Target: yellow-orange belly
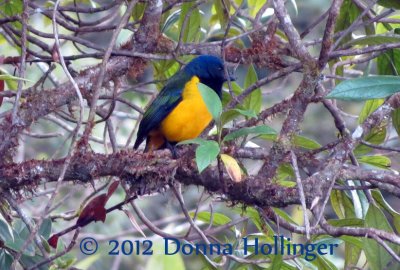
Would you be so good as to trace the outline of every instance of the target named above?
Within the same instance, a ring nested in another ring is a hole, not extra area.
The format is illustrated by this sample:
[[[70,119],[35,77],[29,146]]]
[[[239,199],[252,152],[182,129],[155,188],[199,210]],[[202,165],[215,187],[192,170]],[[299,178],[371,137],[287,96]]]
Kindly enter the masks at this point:
[[[178,142],[198,137],[211,121],[212,117],[207,108],[198,89],[198,85],[199,81],[198,77],[193,77],[185,86],[182,95],[182,100],[166,118],[161,122],[161,132],[166,139],[171,142]]]

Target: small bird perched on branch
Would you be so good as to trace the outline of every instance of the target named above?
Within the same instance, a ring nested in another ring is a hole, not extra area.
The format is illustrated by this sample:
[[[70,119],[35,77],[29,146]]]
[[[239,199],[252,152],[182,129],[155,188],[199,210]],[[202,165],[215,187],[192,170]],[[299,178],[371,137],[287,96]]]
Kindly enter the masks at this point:
[[[137,149],[142,142],[146,139],[146,143],[145,152],[159,149],[168,148],[174,153],[174,145],[179,142],[198,137],[213,119],[205,104],[198,88],[198,82],[202,83],[214,90],[221,99],[222,89],[222,85],[227,79],[225,75],[223,62],[218,57],[207,55],[203,55],[194,59],[170,78],[157,96],[146,110],[140,123],[136,141],[133,149]],[[234,79],[229,76],[231,81]]]

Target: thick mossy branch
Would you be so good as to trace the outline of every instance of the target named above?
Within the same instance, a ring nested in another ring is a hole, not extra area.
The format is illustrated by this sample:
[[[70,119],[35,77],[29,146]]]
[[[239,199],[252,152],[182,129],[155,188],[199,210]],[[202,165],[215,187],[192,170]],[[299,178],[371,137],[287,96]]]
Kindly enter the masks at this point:
[[[107,176],[117,177],[130,183],[132,193],[143,194],[148,194],[164,190],[168,184],[178,180],[181,184],[203,186],[208,192],[222,195],[233,203],[242,203],[249,205],[281,207],[300,203],[299,196],[296,188],[285,187],[261,177],[248,177],[239,183],[232,182],[228,176],[224,175],[223,182],[220,181],[218,172],[215,167],[210,168],[199,175],[194,162],[190,157],[194,155],[185,149],[182,153],[181,158],[177,160],[171,159],[169,151],[159,151],[152,154],[144,154],[133,151],[121,151],[117,153],[108,155],[89,152],[77,155],[73,157],[64,177],[64,181],[72,181],[87,183],[91,180]],[[308,206],[317,198],[322,198],[330,184],[330,179],[335,176],[342,179],[354,179],[359,175],[359,179],[365,181],[371,181],[382,189],[397,195],[400,185],[399,177],[393,172],[372,170],[360,170],[359,168],[339,165],[328,167],[316,174],[305,179],[303,185]],[[64,159],[48,161],[31,160],[18,164],[7,164],[0,169],[0,188],[14,190],[31,189],[41,183],[57,181],[64,164]]]

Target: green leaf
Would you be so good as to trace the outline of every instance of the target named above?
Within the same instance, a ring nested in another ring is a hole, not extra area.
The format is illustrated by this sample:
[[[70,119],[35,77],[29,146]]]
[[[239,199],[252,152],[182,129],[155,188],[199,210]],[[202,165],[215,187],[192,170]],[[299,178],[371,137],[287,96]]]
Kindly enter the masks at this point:
[[[389,203],[384,199],[382,193],[378,190],[372,190],[371,193],[374,199],[380,207],[384,209],[392,215],[393,219],[393,224],[397,231],[398,232],[400,232],[400,213],[393,209]]]
[[[284,262],[283,263],[281,266],[280,270],[298,270],[298,268],[288,263]],[[269,268],[272,270],[275,268]]]
[[[45,238],[41,235],[39,235],[39,239],[40,237],[42,247],[46,250],[46,252],[50,253],[51,251],[51,247],[48,242],[46,238]]]
[[[51,233],[52,223],[50,218],[45,218],[47,219],[44,219],[40,227],[39,231],[39,235],[43,236],[46,240],[47,239],[49,238]]]
[[[363,247],[362,239],[361,239],[357,237],[347,235],[343,235],[343,236],[338,237],[343,240],[347,243],[349,243],[360,248],[364,248]]]
[[[55,261],[55,266],[56,264],[58,268],[56,269],[69,269],[69,267],[73,265],[77,260],[77,258],[73,255],[69,253],[68,253],[57,259]]]
[[[231,133],[230,133],[224,137],[223,141],[228,141],[251,134],[255,135],[268,134],[276,134],[276,131],[270,127],[265,125],[261,125],[259,126],[242,128]]]
[[[363,241],[364,246],[363,247],[369,265],[369,269],[374,270],[378,270],[386,268],[388,265],[388,263],[392,261],[391,255],[379,244],[375,240],[371,239],[364,238]],[[365,220],[365,226],[368,228],[374,228],[383,230],[391,233],[393,231],[387,219],[382,211],[373,204],[370,204]],[[398,249],[398,247],[388,243],[389,247],[390,245],[396,252]]]
[[[252,93],[246,97],[243,103],[243,105],[246,110],[250,110],[257,114],[259,113],[261,109],[262,99],[262,93],[260,88],[256,88]],[[257,74],[253,65],[252,64],[249,68],[245,78],[244,87],[246,89],[250,86],[258,81],[258,79]]]
[[[167,270],[171,269],[178,270],[185,270],[185,267],[184,262],[180,253],[180,252],[177,253],[173,255],[166,255],[164,251],[162,249],[160,245],[156,244],[154,247],[154,253],[149,259],[146,265],[145,270],[155,270],[153,269],[162,270]]]
[[[398,135],[400,136],[400,109],[395,109],[392,113],[392,123]]]
[[[103,258],[104,258],[102,254],[100,252],[96,252],[98,253],[85,257],[73,266],[79,269],[91,269],[92,265],[97,261]]]
[[[302,136],[296,135],[294,138],[294,142],[295,146],[297,146],[305,149],[309,149],[311,150],[320,148],[321,146],[319,143],[309,138]]]
[[[32,256],[22,255],[20,261],[21,263],[24,267],[24,269],[32,266],[38,263],[43,261],[45,258],[41,256]],[[34,268],[36,269],[43,270],[48,270],[48,266],[45,264],[38,268]]]
[[[361,13],[359,8],[354,4],[352,0],[344,0],[342,5],[340,9],[339,15],[336,24],[335,29],[335,33],[338,32],[348,29],[349,26],[358,18]],[[350,39],[351,41],[351,33],[350,33],[346,35],[346,37],[341,40],[340,44],[342,44],[347,43]]]
[[[393,225],[395,228],[397,232],[398,235],[400,232],[400,215],[394,215],[393,218]]]
[[[274,212],[285,220],[289,223],[296,225],[299,225],[293,218],[284,211],[278,208],[272,207],[274,208],[272,208]]]
[[[384,198],[382,194],[379,190],[372,190],[371,193],[374,199],[378,204],[381,207],[387,211],[393,216],[396,215],[400,215],[400,213],[394,210],[387,202]]]
[[[231,218],[230,218],[225,215],[221,213],[213,213],[211,216],[211,213],[207,211],[201,211],[203,212],[198,212],[197,217],[197,219],[202,221],[206,223],[210,223],[212,217],[212,225],[217,226],[223,225],[228,223],[232,221]],[[194,216],[194,212],[191,212],[190,215],[193,219]]]
[[[400,9],[400,2],[397,0],[379,0],[377,3],[382,6],[388,8]]]
[[[282,268],[283,262],[283,258],[282,254],[278,254],[273,256],[272,257],[272,262],[270,268],[271,269],[282,269],[281,266]]]
[[[367,164],[380,168],[386,169],[390,167],[391,165],[391,159],[385,156],[375,155],[373,156],[362,156],[357,158],[359,162]]]
[[[294,182],[295,176],[292,166],[288,163],[283,163],[278,167],[276,176],[277,180],[276,183],[282,186],[291,187],[292,187],[296,185],[296,184],[295,180]]]
[[[362,124],[371,113],[372,113],[379,107],[383,104],[384,100],[385,99],[375,99],[371,100],[368,100],[366,101],[362,110],[359,116],[358,121],[359,124]]]
[[[201,18],[199,9],[197,7],[193,9],[193,6],[196,4],[191,2],[186,2],[182,4],[182,6],[179,24],[179,29],[183,31],[184,31],[182,39],[183,42],[188,43],[186,42],[191,42],[198,41],[201,32],[200,29],[200,22]],[[188,13],[188,17],[185,30],[184,28],[183,30],[183,25],[185,18]],[[192,12],[189,15],[188,12]]]
[[[159,61],[154,61],[153,64],[153,70],[154,78],[161,81],[156,84],[158,89],[160,90],[165,84],[164,80],[166,80],[179,70],[180,64],[173,60],[161,60]]]
[[[214,6],[216,14],[218,18],[220,24],[223,29],[225,29],[225,27],[228,21],[229,17],[227,12],[224,6],[224,4],[229,12],[230,8],[230,2],[228,1],[220,0],[216,0],[218,1],[214,1]],[[224,1],[224,3],[221,2]]]
[[[295,176],[292,166],[288,163],[283,163],[278,167],[276,177],[275,176],[276,181],[275,181],[278,185],[286,187],[296,187]]]
[[[14,240],[14,236],[12,230],[12,229],[1,217],[0,219],[0,240],[2,240],[4,242],[13,242]]]
[[[217,157],[220,151],[220,149],[218,143],[214,141],[211,141],[200,138],[194,138],[196,139],[186,140],[178,143],[177,145],[188,144],[198,144],[199,146],[197,147],[195,157],[196,155],[196,162],[199,172],[200,173],[212,163]]]
[[[29,237],[30,233],[26,226],[21,220],[18,220],[13,223],[13,231],[14,241],[7,241],[5,242],[5,246],[16,251],[20,250],[24,244],[27,238]],[[23,254],[24,254],[28,256],[34,256],[35,254],[35,247],[34,243],[31,242],[24,251]]]
[[[0,249],[0,269],[5,270],[11,270],[12,268],[11,266],[13,261],[13,257],[3,249]]]
[[[345,251],[344,249],[345,257],[345,266],[351,267],[352,266],[357,265],[358,260],[359,261],[363,246],[362,240],[359,238],[351,236],[341,236],[340,238],[345,241]]]
[[[234,109],[233,110],[239,113],[244,116],[248,117],[249,118],[255,118],[258,116],[253,112],[255,111],[250,110]]]
[[[252,207],[246,207],[245,209],[242,207],[239,207],[235,208],[235,211],[241,213],[245,216],[249,217],[257,228],[259,232],[260,232],[267,236],[272,236],[274,235],[274,231],[272,227],[261,218],[257,210]]]
[[[245,110],[234,108],[236,109],[232,109],[222,112],[221,116],[221,120],[222,126],[227,123],[241,115],[245,116],[247,118],[255,118],[257,117],[253,110]],[[228,93],[227,95],[229,95]]]
[[[291,188],[296,186],[296,182],[294,181],[280,180],[279,179],[276,183],[281,186],[286,187],[287,187]]]
[[[21,78],[8,74],[0,74],[0,80],[8,81],[9,80],[17,81],[19,80],[28,82],[32,82],[32,81],[27,79]]]
[[[137,3],[133,9],[132,13],[132,17],[134,21],[136,21],[140,19],[144,13],[144,12],[146,5],[145,3]]]
[[[327,98],[333,99],[337,99],[353,101],[358,101],[372,99],[385,98],[391,95],[400,91],[400,77],[394,76],[388,76],[383,75],[379,76],[363,77],[361,78],[351,79],[344,81],[335,87],[332,92],[327,95]]]
[[[330,198],[332,207],[336,214],[340,219],[349,218],[355,218],[354,207],[351,200],[350,200],[344,192],[337,190],[332,190]]]
[[[342,219],[331,219],[327,222],[333,226],[340,227],[348,226],[352,226],[363,227],[364,225],[364,220],[356,218],[344,218]]]
[[[316,254],[316,259],[311,262],[319,268],[317,269],[335,270],[337,270],[336,266],[327,258],[325,256],[317,255]]]
[[[267,1],[263,0],[248,0],[248,6],[250,10],[250,16],[254,17],[265,3]]]
[[[308,261],[301,257],[300,258],[296,260],[299,265],[300,262],[300,267],[299,267],[300,269],[315,270],[319,270],[319,268],[313,264],[314,263]],[[326,269],[324,268],[323,268],[324,270]]]
[[[165,33],[170,30],[171,27],[179,20],[180,16],[180,11],[182,11],[178,9],[169,15],[167,19],[166,19],[164,24],[162,28],[162,33]]]
[[[378,145],[382,143],[385,140],[386,136],[386,128],[384,127],[374,127],[368,135],[364,137],[364,140],[372,144]],[[354,152],[356,156],[357,156],[363,155],[368,153],[373,149],[369,147],[361,144],[355,148]]]
[[[377,35],[370,35],[363,37],[355,39],[345,44],[344,46],[348,46],[361,45],[365,46],[376,45],[385,44],[396,43],[400,42],[400,35],[393,34],[387,35],[389,34],[379,34]]]
[[[377,23],[376,26],[376,33],[381,34],[385,33],[388,31],[390,31],[395,30],[395,29],[400,27],[400,24],[396,23]],[[388,19],[399,19],[400,17],[399,15],[395,15],[386,17]],[[395,31],[394,31],[397,35],[399,33]]]
[[[214,120],[218,121],[220,118],[222,110],[222,104],[216,92],[206,85],[199,82],[198,87],[201,95],[207,107],[207,108],[213,117]]]
[[[234,108],[236,109],[231,109],[226,111],[222,113],[221,118],[221,122],[222,126],[238,116],[241,112],[244,116],[251,115],[251,116],[256,115],[253,111],[245,109],[244,109]],[[235,82],[231,82],[232,90],[232,92],[236,95],[238,95],[243,92],[243,89]],[[222,102],[223,106],[227,105],[232,99],[231,95],[230,94],[226,92],[222,92]],[[243,108],[242,104],[237,106],[238,107]]]
[[[238,117],[240,114],[236,111],[232,109],[222,112],[220,120],[221,121],[221,125],[223,126],[227,123]]]
[[[378,56],[377,61],[377,66],[378,74],[381,75],[396,75],[396,76],[400,74],[400,49],[392,49],[385,51],[382,55]]]
[[[238,95],[242,93],[243,91],[242,87],[235,81],[231,81],[232,90],[235,95]]]
[[[319,268],[317,269],[329,269],[333,270],[337,269],[335,265],[325,256],[323,255],[319,255],[317,251],[315,254],[316,258],[311,262]],[[339,245],[343,242],[341,239],[329,237],[327,238],[323,238],[319,240],[312,243],[317,246],[316,250],[321,245],[329,246],[334,244]],[[309,260],[313,257],[309,255]],[[325,253],[328,249],[330,248],[326,249],[325,248]],[[306,255],[307,257],[307,252]]]
[[[319,143],[309,138],[303,136],[297,135],[296,134],[293,138],[293,142],[292,142],[295,146],[300,147],[306,149],[311,149],[309,150],[320,148],[321,146]],[[262,138],[262,139],[275,141],[277,137],[277,135],[275,134],[269,134],[267,135],[263,135],[259,137]]]
[[[197,147],[195,155],[196,159],[196,163],[198,168],[199,173],[200,173],[205,169],[214,161],[215,161],[220,151],[220,149],[218,143],[214,141],[205,141],[207,142],[201,144]]]
[[[18,89],[18,85],[16,81],[12,80],[7,80],[5,81],[7,86],[9,90],[16,91]]]
[[[0,5],[0,9],[5,15],[10,16],[18,15],[22,14],[23,8],[23,1],[21,0],[9,0],[7,1],[6,1]],[[13,26],[20,30],[22,27],[21,23],[18,21],[14,21],[16,22],[12,22]]]
[[[297,5],[296,0],[291,0],[288,2],[292,4],[290,5],[292,5],[295,12],[295,15],[298,16],[298,9]]]

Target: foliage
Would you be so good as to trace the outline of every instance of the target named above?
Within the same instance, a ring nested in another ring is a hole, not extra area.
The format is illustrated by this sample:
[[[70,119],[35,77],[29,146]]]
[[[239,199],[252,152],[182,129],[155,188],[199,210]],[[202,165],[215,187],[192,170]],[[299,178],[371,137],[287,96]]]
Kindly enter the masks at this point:
[[[256,0],[180,1],[61,1],[61,6],[53,2],[9,0],[0,5],[1,34],[0,39],[0,211],[0,269],[67,269],[74,267],[83,269],[154,269],[400,269],[400,215],[399,211],[400,127],[400,33],[400,8],[398,0],[380,0],[371,6],[371,1],[357,0],[310,1]],[[235,70],[237,80],[225,82],[222,99],[207,85],[199,82],[198,90],[214,120],[201,137],[180,142],[175,146],[176,158],[167,151],[140,152],[129,149],[145,107],[171,77],[197,54],[216,54],[224,60],[226,75]],[[99,245],[97,253],[90,256],[82,251],[84,233],[94,235]],[[164,254],[169,242],[183,249],[172,255]],[[225,254],[216,251],[222,246],[233,249]],[[211,243],[216,246],[199,250],[197,246]],[[83,103],[78,100],[77,90],[82,95]],[[57,26],[53,28],[53,12]]]

